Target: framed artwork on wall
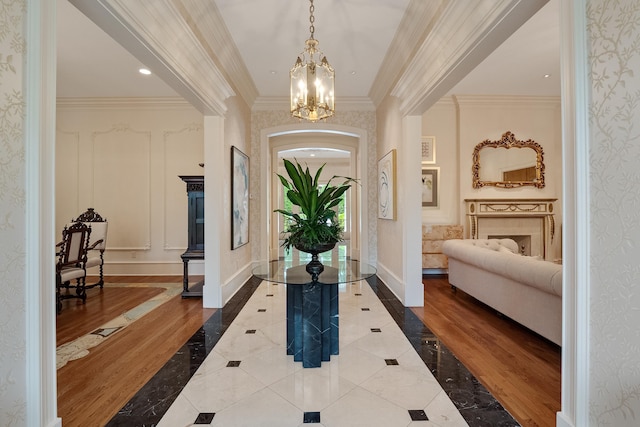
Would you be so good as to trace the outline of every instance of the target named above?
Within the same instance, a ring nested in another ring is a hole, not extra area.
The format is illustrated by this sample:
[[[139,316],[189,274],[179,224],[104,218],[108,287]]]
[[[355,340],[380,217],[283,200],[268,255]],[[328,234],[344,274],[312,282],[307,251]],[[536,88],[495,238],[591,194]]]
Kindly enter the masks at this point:
[[[439,168],[426,168],[422,167],[422,207],[439,207]]]
[[[395,189],[396,171],[396,150],[393,149],[378,161],[378,217],[382,219],[387,219],[394,220],[396,216]]]
[[[421,138],[422,148],[422,164],[436,164],[436,145],[434,136],[424,136]]]
[[[231,204],[232,208],[231,217],[231,249],[234,250],[248,243],[249,239],[249,157],[232,145],[231,152]]]

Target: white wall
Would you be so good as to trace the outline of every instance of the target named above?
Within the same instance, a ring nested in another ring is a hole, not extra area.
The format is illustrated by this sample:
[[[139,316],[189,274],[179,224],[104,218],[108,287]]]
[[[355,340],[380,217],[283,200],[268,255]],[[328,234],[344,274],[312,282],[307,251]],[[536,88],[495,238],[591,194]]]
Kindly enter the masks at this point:
[[[436,137],[436,166],[440,167],[440,209],[423,208],[423,224],[461,224],[467,227],[463,199],[484,198],[558,198],[554,206],[556,234],[551,246],[549,259],[560,259],[561,251],[560,233],[562,221],[562,149],[560,99],[556,97],[476,96],[457,95],[442,100],[424,114],[422,120],[423,134]],[[483,187],[478,189],[472,188],[472,154],[476,145],[485,140],[500,140],[505,131],[511,131],[519,141],[532,139],[541,145],[544,153],[545,175],[545,188],[539,189],[531,186],[516,188]]]
[[[379,160],[392,150],[396,150],[396,180],[394,192],[395,196],[395,219],[377,219],[378,229],[378,275],[397,296],[403,303],[405,290],[403,262],[404,250],[403,240],[404,236],[404,223],[398,213],[404,207],[399,197],[399,190],[403,184],[397,172],[401,166],[399,152],[401,148],[402,130],[402,117],[399,110],[398,99],[388,96],[376,111],[378,144],[377,149],[377,159]],[[376,205],[376,219],[378,214]]]
[[[109,227],[105,257],[105,275],[129,274],[133,275],[182,274],[182,262],[180,256],[187,247],[187,200],[186,185],[177,175],[204,175],[204,169],[198,165],[204,161],[202,114],[180,99],[119,99],[60,99],[57,110],[56,158],[56,228],[60,237],[63,225],[91,207],[108,220]],[[192,262],[191,274],[202,274],[202,263]]]
[[[441,99],[422,116],[422,136],[435,136],[435,164],[426,164],[422,167],[429,168],[435,167],[439,168],[439,207],[422,207],[422,224],[458,224],[460,208],[460,192],[459,157],[457,114],[457,108],[451,97]]]
[[[216,224],[205,225],[208,227],[215,226],[219,228],[220,243],[219,273],[223,305],[251,276],[251,242],[259,237],[251,234],[251,217],[249,227],[249,243],[232,250],[231,246],[231,213],[232,209],[231,192],[231,150],[233,145],[248,156],[250,173],[255,169],[259,170],[262,166],[252,155],[251,150],[250,125],[251,113],[246,104],[238,97],[231,97],[226,102],[228,109],[224,121],[224,132],[223,141],[215,141],[224,144],[223,151],[220,159],[216,159],[216,167],[220,167],[224,172],[221,182],[222,192],[222,200],[218,201],[216,206],[219,210],[217,215],[222,221]],[[257,201],[249,199],[250,209]],[[205,249],[206,257],[209,250]],[[208,282],[205,277],[205,287]]]

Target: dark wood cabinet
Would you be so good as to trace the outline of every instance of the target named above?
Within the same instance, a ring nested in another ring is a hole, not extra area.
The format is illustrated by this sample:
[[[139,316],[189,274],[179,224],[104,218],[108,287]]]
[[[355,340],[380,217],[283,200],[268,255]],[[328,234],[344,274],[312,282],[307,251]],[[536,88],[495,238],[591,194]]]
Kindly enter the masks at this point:
[[[190,175],[188,176],[179,176],[186,184],[188,207],[188,245],[187,249],[181,256],[183,263],[183,288],[182,297],[201,297],[204,280],[198,282],[191,287],[189,283],[189,261],[194,260],[204,260],[204,229],[205,225],[204,208],[204,176],[198,176]]]

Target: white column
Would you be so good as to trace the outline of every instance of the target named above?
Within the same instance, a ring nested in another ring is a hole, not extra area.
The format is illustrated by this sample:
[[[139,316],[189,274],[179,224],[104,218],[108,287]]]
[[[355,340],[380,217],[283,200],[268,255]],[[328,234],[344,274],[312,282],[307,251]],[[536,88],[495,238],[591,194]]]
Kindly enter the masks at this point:
[[[398,206],[398,218],[403,224],[403,277],[405,289],[404,294],[404,306],[424,306],[424,301],[422,279],[422,251],[421,172],[421,131],[422,121],[421,116],[407,116],[403,118],[401,147],[398,151],[397,180],[398,184],[398,194],[400,202]]]
[[[220,263],[222,238],[223,216],[221,210],[224,205],[224,193],[223,189],[225,162],[230,160],[224,148],[224,118],[216,116],[204,116],[204,145],[205,217],[205,259],[204,266],[205,284],[203,290],[203,308],[221,308],[224,303],[222,299],[222,288]]]
[[[563,216],[563,322],[561,411],[557,413],[557,427],[589,426],[589,383],[590,379],[589,352],[590,332],[589,309],[590,266],[589,199],[589,155],[588,151],[589,123],[588,112],[589,104],[589,65],[586,32],[586,3],[579,0],[561,2],[561,30],[563,153],[563,191],[564,197]]]
[[[61,426],[61,420],[57,418],[56,353],[56,326],[54,262],[55,255],[54,206],[55,113],[56,11],[55,1],[28,0],[26,18],[26,52],[24,89],[25,111],[25,161],[26,177],[25,188],[26,202],[25,235],[27,267],[25,271],[26,343],[26,427],[47,427]]]

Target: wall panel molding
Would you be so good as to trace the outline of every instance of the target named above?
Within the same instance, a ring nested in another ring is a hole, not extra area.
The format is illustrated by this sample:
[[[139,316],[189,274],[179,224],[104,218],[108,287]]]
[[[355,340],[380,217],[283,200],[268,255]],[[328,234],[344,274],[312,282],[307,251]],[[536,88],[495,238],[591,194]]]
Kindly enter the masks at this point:
[[[111,129],[91,132],[91,145],[93,150],[92,163],[93,161],[92,174],[93,179],[91,205],[109,220],[109,250],[151,250],[151,174],[150,161],[152,132],[132,129],[128,123],[118,123],[112,125]]]

